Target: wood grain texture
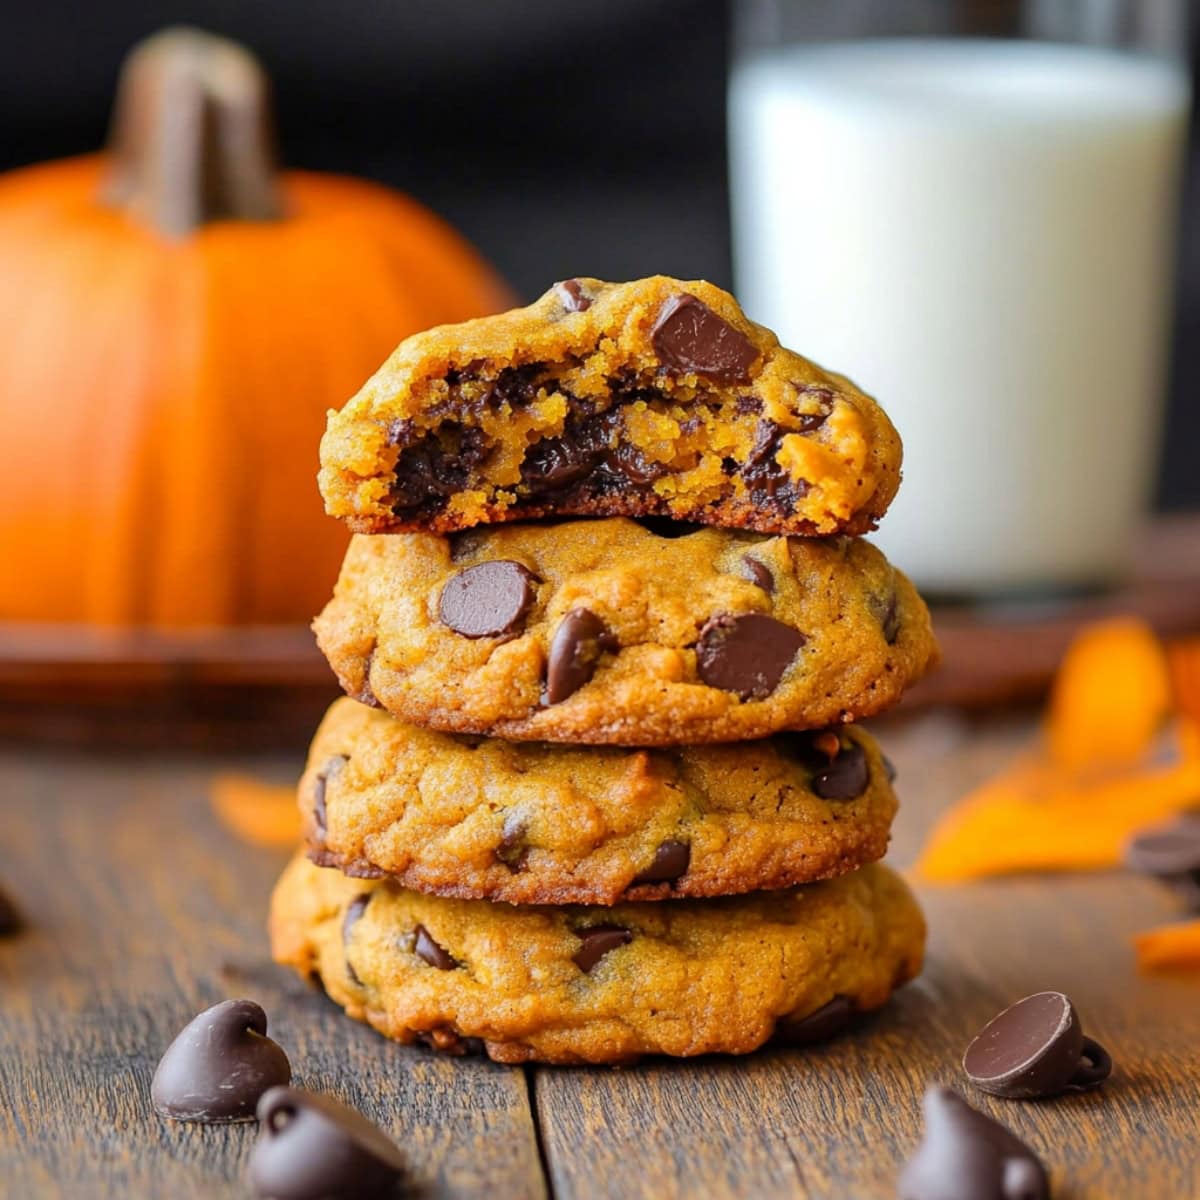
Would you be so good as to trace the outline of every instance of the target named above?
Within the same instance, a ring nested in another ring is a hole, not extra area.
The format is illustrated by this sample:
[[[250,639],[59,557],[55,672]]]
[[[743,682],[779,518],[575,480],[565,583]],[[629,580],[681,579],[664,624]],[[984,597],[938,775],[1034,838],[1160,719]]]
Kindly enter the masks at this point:
[[[1053,1170],[1058,1199],[1200,1197],[1200,978],[1138,978],[1127,937],[1138,928],[1173,916],[1171,900],[1150,883],[1115,873],[1069,879],[1040,877],[921,892],[932,931],[925,974],[859,1031],[823,1047],[773,1051],[741,1060],[644,1064],[633,1071],[539,1070],[534,1094],[554,1190],[561,1199],[591,1197],[848,1197],[864,1200],[894,1196],[895,1173],[921,1137],[919,1098],[931,1082],[950,1083],[1029,1142]],[[957,1065],[969,1039],[998,1010],[1023,995],[1048,988],[1070,991],[1090,1033],[1108,1047],[1117,1061],[1117,1076],[1098,1092],[1032,1104],[1000,1101],[969,1089]],[[1001,764],[1030,732],[1027,722],[977,731],[955,718],[931,717],[898,729],[876,726],[900,771],[902,810],[893,861],[910,863],[933,813]]]
[[[1058,1200],[1200,1198],[1200,977],[1138,978],[1127,940],[1132,930],[1172,917],[1171,899],[1151,884],[1120,874],[997,882],[923,893],[933,932],[926,974],[858,1032],[824,1047],[687,1063],[651,1062],[630,1070],[509,1069],[390,1045],[268,962],[263,923],[267,893],[283,858],[236,842],[210,816],[204,784],[217,769],[258,770],[284,780],[299,763],[299,751],[289,759],[0,755],[4,837],[0,841],[0,880],[29,915],[30,932],[0,944],[0,1198],[244,1197],[239,1180],[254,1133],[250,1127],[205,1128],[161,1123],[149,1107],[148,1085],[160,1052],[194,1011],[225,996],[247,995],[263,1003],[303,1085],[331,1091],[376,1118],[408,1148],[420,1197],[535,1198],[546,1195],[537,1141],[539,1132],[553,1194],[562,1197],[805,1197],[870,1200],[893,1195],[895,1170],[920,1137],[918,1097],[932,1080],[963,1084],[957,1063],[969,1036],[1006,1002],[1041,987],[1063,988],[1075,997],[1088,1031],[1114,1052],[1119,1074],[1098,1093],[1027,1105],[966,1093],[1028,1140],[1054,1169]],[[1029,734],[1028,720],[976,724],[933,713],[899,726],[876,725],[898,768],[903,804],[893,859],[910,863],[935,812],[1004,762]]]
[[[248,1194],[239,1181],[256,1131],[252,1125],[208,1127],[160,1121],[149,1104],[149,1083],[161,1052],[192,1014],[224,997],[248,996],[264,1004],[272,1034],[289,1053],[297,1085],[335,1094],[383,1125],[407,1151],[419,1195],[542,1197],[545,1193],[524,1075],[480,1061],[462,1062],[392,1045],[344,1016],[320,994],[269,962],[264,923],[267,895],[284,858],[237,842],[212,821],[206,796],[208,763],[80,756],[69,759],[0,757],[4,834],[0,847],[0,879],[27,916],[28,931],[0,944],[0,1196],[14,1200],[164,1197],[211,1200]]]

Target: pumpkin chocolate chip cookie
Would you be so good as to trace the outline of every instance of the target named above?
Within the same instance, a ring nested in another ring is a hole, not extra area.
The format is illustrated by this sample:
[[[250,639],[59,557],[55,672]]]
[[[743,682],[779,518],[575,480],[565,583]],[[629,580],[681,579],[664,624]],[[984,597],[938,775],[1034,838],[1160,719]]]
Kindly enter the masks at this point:
[[[530,904],[591,904],[732,894],[759,889],[777,889],[838,875],[883,856],[896,806],[886,763],[872,739],[857,726],[815,733],[795,732],[736,746],[714,745],[655,750],[516,743],[435,732],[406,724],[347,698],[333,704],[314,740],[299,791],[310,858],[359,877],[391,876],[404,886],[428,893]]]
[[[453,536],[413,533],[353,539],[333,599],[314,624],[318,641],[347,693],[417,725],[515,739],[650,746],[753,739],[785,729],[816,728],[873,714],[891,705],[937,658],[928,611],[910,583],[871,545],[861,540],[792,538],[615,519],[488,527]]]
[[[828,1016],[876,1009],[921,967],[924,921],[910,893],[897,875],[877,864],[834,880],[785,891],[671,904],[626,904],[608,909],[580,907],[516,907],[422,895],[386,881],[362,881],[314,865],[300,855],[288,866],[273,896],[270,926],[274,958],[306,975],[319,976],[328,994],[350,1014],[403,1043],[422,1042],[451,1053],[482,1053],[503,1062],[624,1063],[646,1054],[747,1053],[775,1035],[803,1040],[831,1025]]]
[[[848,381],[781,347],[774,334],[748,320],[730,295],[710,284],[658,276],[620,285],[582,278],[559,283],[529,307],[409,337],[341,412],[331,414],[321,448],[320,483],[328,511],[360,532],[453,531],[477,525],[549,516],[659,516],[774,534],[863,533],[882,517],[899,484],[902,445],[879,406]]]

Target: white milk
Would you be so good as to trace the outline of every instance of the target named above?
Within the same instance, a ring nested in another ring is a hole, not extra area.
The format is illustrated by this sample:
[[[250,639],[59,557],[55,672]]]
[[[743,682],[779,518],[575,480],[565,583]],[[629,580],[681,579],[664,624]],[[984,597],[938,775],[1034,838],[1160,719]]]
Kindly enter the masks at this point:
[[[737,289],[748,315],[776,329],[785,344],[853,378],[882,401],[905,440],[905,483],[875,540],[921,584],[945,591],[1099,582],[1121,573],[1154,479],[1170,303],[1179,164],[1189,95],[1184,72],[1161,61],[1099,49],[1025,42],[896,40],[794,48],[738,64],[731,83],[730,118]]]

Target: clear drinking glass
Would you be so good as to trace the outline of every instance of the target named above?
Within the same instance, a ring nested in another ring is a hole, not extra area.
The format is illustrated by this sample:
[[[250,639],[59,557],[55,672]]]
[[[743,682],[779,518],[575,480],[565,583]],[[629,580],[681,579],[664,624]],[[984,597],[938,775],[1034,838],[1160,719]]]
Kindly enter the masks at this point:
[[[784,343],[853,379],[880,399],[905,439],[905,484],[874,540],[932,592],[973,594],[1105,584],[1122,575],[1152,493],[1161,429],[1181,164],[1191,91],[1185,61],[1187,0],[909,0],[739,0],[729,106],[736,285],[748,315],[776,329]]]

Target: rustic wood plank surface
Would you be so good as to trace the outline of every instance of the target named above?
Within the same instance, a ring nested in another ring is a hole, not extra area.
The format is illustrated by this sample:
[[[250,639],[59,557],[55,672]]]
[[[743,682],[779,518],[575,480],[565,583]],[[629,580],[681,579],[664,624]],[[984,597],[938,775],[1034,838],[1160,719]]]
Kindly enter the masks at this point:
[[[257,998],[269,1014],[271,1034],[288,1050],[297,1085],[332,1093],[379,1121],[406,1149],[419,1195],[542,1197],[545,1192],[524,1074],[480,1061],[456,1062],[423,1050],[403,1050],[344,1017],[327,999],[269,962],[264,923],[267,895],[285,857],[239,844],[210,816],[206,788],[212,765],[198,760],[6,755],[0,759],[4,835],[0,847],[0,880],[28,917],[28,930],[14,940],[0,940],[0,1197],[22,1200],[40,1197],[205,1200],[246,1195],[240,1179],[255,1132],[253,1125],[208,1127],[159,1121],[149,1104],[149,1083],[162,1050],[195,1012],[230,995]]]
[[[161,1124],[148,1107],[148,1084],[160,1051],[195,1010],[228,995],[248,995],[262,1001],[303,1085],[330,1090],[377,1119],[407,1147],[421,1197],[674,1197],[890,1197],[896,1167],[920,1137],[917,1099],[928,1081],[959,1081],[957,1060],[969,1036],[1005,1002],[1043,986],[1070,990],[1091,1033],[1114,1052],[1119,1074],[1099,1093],[1029,1105],[970,1096],[1026,1137],[1053,1167],[1059,1200],[1200,1198],[1200,977],[1144,978],[1134,973],[1127,935],[1174,914],[1170,898],[1152,885],[1118,873],[1069,879],[1036,878],[922,892],[932,930],[926,975],[862,1030],[824,1047],[693,1063],[649,1063],[630,1070],[515,1070],[392,1046],[268,963],[263,923],[266,896],[283,857],[243,845],[213,822],[205,782],[214,769],[258,769],[285,779],[300,758],[137,757],[9,751],[0,756],[5,835],[0,841],[0,880],[29,914],[29,932],[0,946],[0,1197],[227,1197],[245,1195],[239,1180],[253,1135],[251,1127],[204,1128]],[[930,715],[879,731],[899,768],[903,804],[892,861],[910,862],[933,813],[1003,762],[1028,734],[1028,723],[968,725],[950,716]]]

